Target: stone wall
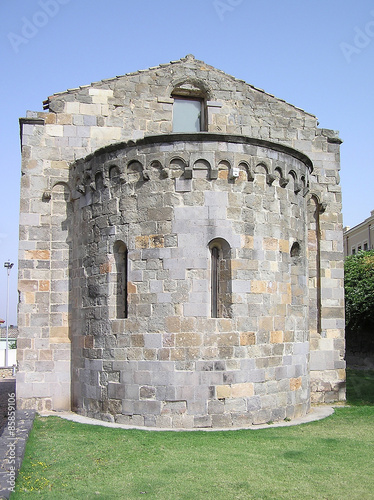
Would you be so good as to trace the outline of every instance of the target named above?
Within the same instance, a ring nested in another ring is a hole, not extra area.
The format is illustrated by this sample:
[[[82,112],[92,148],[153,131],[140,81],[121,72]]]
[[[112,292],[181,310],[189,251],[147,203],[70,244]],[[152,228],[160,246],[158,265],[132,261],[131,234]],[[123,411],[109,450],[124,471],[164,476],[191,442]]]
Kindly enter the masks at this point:
[[[17,396],[22,407],[65,409],[73,408],[94,416],[165,426],[234,425],[305,413],[311,402],[344,398],[344,326],[341,197],[339,182],[339,138],[335,132],[316,128],[316,117],[188,56],[179,61],[52,95],[46,103],[49,113],[30,112],[22,122],[22,186],[20,228],[20,260],[19,367]],[[195,135],[172,135],[173,94],[197,95],[204,100],[206,116],[205,131]],[[220,318],[211,318],[210,244],[215,240],[226,260],[220,260],[221,270],[219,304]],[[120,286],[126,273],[127,311],[118,316]],[[126,256],[129,269],[118,271],[118,263]]]
[[[308,332],[306,265],[306,203],[301,179],[309,179],[309,166],[285,152],[247,143],[241,137],[191,134],[185,137],[166,135],[133,146],[102,154],[75,165],[73,176],[84,192],[73,218],[72,246],[76,251],[72,273],[77,276],[71,293],[81,296],[83,308],[77,311],[73,341],[74,407],[91,416],[161,426],[223,426],[266,421],[304,414],[309,407]],[[226,291],[230,298],[225,317],[211,319],[211,257],[209,249],[213,241],[225,241],[229,247],[230,281]],[[120,239],[128,248],[128,319],[116,319],[114,246]],[[300,253],[290,256],[291,246],[299,241]],[[237,167],[238,177],[232,176]]]

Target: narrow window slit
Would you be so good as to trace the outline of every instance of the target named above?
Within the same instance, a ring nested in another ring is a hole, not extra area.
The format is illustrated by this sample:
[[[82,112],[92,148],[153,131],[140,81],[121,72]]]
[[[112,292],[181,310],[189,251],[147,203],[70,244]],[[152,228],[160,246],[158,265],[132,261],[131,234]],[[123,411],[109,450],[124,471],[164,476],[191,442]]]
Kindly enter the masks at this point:
[[[128,317],[128,288],[127,284],[128,268],[128,254],[126,245],[121,241],[117,241],[114,245],[114,253],[116,269],[115,270],[115,292],[116,300],[115,304],[116,310],[116,319],[123,319]]]
[[[219,251],[218,247],[214,246],[211,250],[211,297],[211,315],[214,319],[218,317],[218,305],[219,283],[219,279],[218,275],[219,271]]]
[[[231,251],[229,243],[221,238],[217,238],[209,243],[211,266],[211,290],[210,294],[211,308],[211,318],[230,318],[232,313],[232,287],[231,264]]]

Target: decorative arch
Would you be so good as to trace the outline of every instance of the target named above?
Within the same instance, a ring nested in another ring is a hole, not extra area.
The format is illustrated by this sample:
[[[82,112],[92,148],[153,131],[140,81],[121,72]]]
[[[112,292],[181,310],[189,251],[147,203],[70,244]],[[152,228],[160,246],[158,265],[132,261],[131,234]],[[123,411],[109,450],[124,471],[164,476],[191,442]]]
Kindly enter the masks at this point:
[[[86,193],[86,187],[83,180],[82,180],[80,176],[77,176],[75,180],[75,188],[77,192],[77,193],[85,195]]]
[[[64,263],[61,265],[51,265],[50,274],[51,289],[57,282],[59,287],[59,293],[55,294],[54,307],[50,312],[50,321],[54,326],[67,329],[67,335],[64,341],[65,345],[60,348],[65,350],[68,357],[65,359],[70,359],[70,332],[69,315],[71,312],[72,267],[71,266],[72,228],[71,224],[73,212],[73,206],[70,189],[67,183],[59,181],[53,185],[51,192],[51,200],[50,211],[51,219],[50,242],[50,259],[51,263]]]
[[[227,180],[229,178],[229,174],[231,169],[231,165],[229,161],[227,160],[222,160],[218,162],[217,171],[218,169],[217,175],[219,179],[223,179]]]
[[[280,180],[283,176],[283,172],[281,167],[279,166],[277,166],[274,170],[274,174],[278,176]]]
[[[251,168],[248,162],[243,160],[239,162],[238,167],[238,168],[246,173],[246,176],[248,181],[253,181],[254,179],[254,177],[252,173]]]
[[[57,181],[52,184],[52,186],[51,190],[48,190],[43,193],[43,199],[50,200],[52,196],[53,191],[57,192],[59,187],[63,189],[65,196],[64,194],[65,201],[70,202],[72,201],[72,194],[71,189],[68,183],[64,181]]]
[[[110,184],[112,187],[119,184],[120,182],[120,170],[118,166],[116,165],[111,165],[109,168],[109,176]]]
[[[192,178],[192,169],[188,167],[188,163],[185,159],[180,156],[174,156],[170,159],[169,164],[169,169],[171,178],[177,178],[183,175],[184,173],[184,178],[188,179]]]
[[[169,92],[171,97],[178,96],[191,97],[195,97],[202,98],[207,100],[211,99],[211,90],[205,81],[195,78],[181,78],[174,80],[169,87]]]
[[[157,177],[161,179],[165,179],[168,177],[168,173],[167,169],[163,166],[159,160],[153,160],[150,164],[148,171],[152,174],[156,173]],[[144,178],[144,174],[143,172],[143,176]]]
[[[295,171],[293,170],[289,170],[288,175],[293,181],[293,182],[297,182],[297,175]]]
[[[295,171],[294,170],[290,170],[288,173],[289,178],[291,178],[293,183],[293,190],[295,194],[298,194],[302,188],[301,184],[299,183],[297,175]]]
[[[97,171],[95,175],[95,187],[96,191],[101,191],[103,188],[104,190],[105,184],[103,174],[101,171]]]
[[[203,158],[198,158],[193,164],[193,170],[199,170],[210,171],[211,169],[211,164],[208,160]]]
[[[268,175],[270,172],[270,165],[266,162],[262,160],[263,161],[260,161],[256,162],[255,169],[254,168],[255,173],[262,173],[266,175]]]
[[[143,167],[142,163],[137,160],[133,159],[134,160],[129,161],[127,165],[126,172],[126,181],[131,184],[135,184],[141,180],[143,179]]]
[[[321,278],[320,235],[320,222],[321,204],[317,195],[313,194],[309,197],[307,204],[308,243],[307,251],[308,271],[309,300],[310,320],[309,328],[311,336],[321,334],[321,315],[322,311],[321,286]]]

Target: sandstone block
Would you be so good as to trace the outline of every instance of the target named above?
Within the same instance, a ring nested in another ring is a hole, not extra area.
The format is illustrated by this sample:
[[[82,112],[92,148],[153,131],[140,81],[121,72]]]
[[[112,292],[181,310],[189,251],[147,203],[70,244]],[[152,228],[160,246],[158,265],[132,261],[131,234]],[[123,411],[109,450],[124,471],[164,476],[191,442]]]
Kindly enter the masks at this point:
[[[216,395],[217,399],[221,399],[230,398],[231,396],[231,386],[229,385],[218,385],[220,386],[216,386]]]
[[[281,343],[284,341],[283,336],[283,331],[273,331],[272,333],[271,331],[271,335],[270,339],[271,343]]]
[[[232,384],[231,389],[231,397],[235,398],[250,397],[254,395],[254,387],[253,383],[239,383],[237,384]]]
[[[200,346],[202,343],[202,338],[201,334],[197,333],[187,332],[189,333],[176,333],[175,336],[175,343],[177,347],[181,347]]]
[[[56,343],[70,343],[69,331],[69,327],[56,327],[56,326],[50,328],[50,342],[51,344]]]
[[[243,346],[250,345],[254,345],[256,341],[256,336],[254,332],[242,332],[244,333],[240,333],[240,345]]]
[[[299,378],[291,378],[290,381],[290,390],[293,391],[299,390],[301,387],[302,381],[301,377],[297,377]]]

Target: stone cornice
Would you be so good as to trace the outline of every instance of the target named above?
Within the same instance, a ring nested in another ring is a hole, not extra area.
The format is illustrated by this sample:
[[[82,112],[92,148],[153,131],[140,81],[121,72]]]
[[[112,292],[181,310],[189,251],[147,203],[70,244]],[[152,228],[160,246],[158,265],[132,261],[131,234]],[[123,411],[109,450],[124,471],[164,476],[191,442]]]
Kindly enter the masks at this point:
[[[84,162],[88,161],[94,157],[103,154],[117,151],[123,149],[151,144],[159,144],[181,142],[221,142],[245,144],[271,149],[275,151],[287,154],[303,162],[309,170],[310,174],[313,170],[313,164],[309,157],[303,153],[295,149],[283,144],[246,136],[239,135],[203,132],[197,133],[178,133],[147,136],[136,141],[130,141],[111,144],[97,150],[78,162],[82,161]]]

